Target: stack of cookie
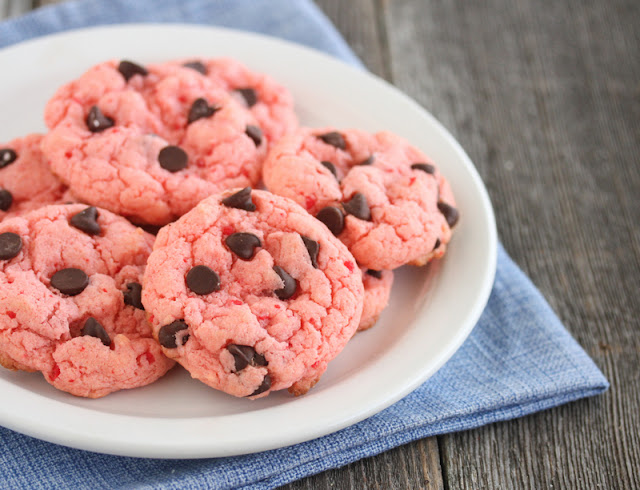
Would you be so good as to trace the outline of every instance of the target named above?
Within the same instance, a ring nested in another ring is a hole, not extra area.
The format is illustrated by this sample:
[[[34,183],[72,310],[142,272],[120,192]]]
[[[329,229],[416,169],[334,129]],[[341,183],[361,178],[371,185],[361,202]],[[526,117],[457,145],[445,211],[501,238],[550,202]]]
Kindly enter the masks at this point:
[[[299,128],[290,92],[267,75],[254,73],[233,59],[185,59],[144,66],[128,61],[105,61],[59,89],[43,111],[49,133],[31,135],[0,145],[0,363],[7,368],[41,372],[51,385],[75,395],[96,398],[120,389],[140,387],[158,380],[178,361],[194,378],[233,396],[257,398],[285,388],[297,396],[308,391],[357,331],[371,327],[388,302],[395,269],[406,264],[421,265],[443,256],[459,216],[450,187],[433,162],[399,136],[386,132],[372,134],[357,130]]]

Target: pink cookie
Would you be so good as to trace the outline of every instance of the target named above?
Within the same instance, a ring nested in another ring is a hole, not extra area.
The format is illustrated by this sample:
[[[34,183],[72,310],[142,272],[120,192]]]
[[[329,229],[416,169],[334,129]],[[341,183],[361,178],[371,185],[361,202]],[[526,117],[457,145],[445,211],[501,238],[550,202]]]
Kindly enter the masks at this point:
[[[252,72],[244,65],[238,61],[230,58],[215,58],[213,59],[187,59],[174,62],[193,69],[206,76],[233,94],[239,102],[248,108],[255,117],[269,142],[275,142],[288,133],[298,129],[298,121],[294,109],[294,101],[289,91],[269,76],[261,73]]]
[[[347,246],[361,266],[377,270],[390,270],[405,264],[423,265],[433,258],[443,257],[451,235],[451,229],[459,219],[455,201],[448,183],[435,166],[425,155],[402,138],[389,132],[369,133],[355,129],[338,132],[331,128],[319,129],[303,129],[282,139],[270,152],[263,169],[263,179],[268,189],[277,194],[291,198],[325,223]]]
[[[259,181],[262,162],[266,154],[266,142],[254,117],[221,88],[194,70],[176,65],[151,65],[143,67],[126,62],[110,61],[93,67],[78,79],[61,87],[47,105],[44,118],[51,131],[43,140],[42,149],[53,170],[72,190],[79,199],[94,205],[106,208],[139,223],[163,225],[184,214],[205,197],[230,187],[253,185]]]
[[[32,134],[21,138],[17,138],[5,144],[0,144],[0,221],[49,204],[60,204],[73,199],[68,195],[66,186],[52,173],[44,159],[40,150],[42,135]]]
[[[363,289],[361,273],[350,253],[325,227],[292,201],[266,192],[245,188],[210,197],[180,219],[160,231],[147,265],[142,298],[155,334],[169,357],[176,359],[196,378],[213,387],[239,397],[265,395],[272,391],[287,389],[295,395],[303,394],[317,382],[331,360],[339,353],[358,328],[362,311]]]
[[[140,289],[146,261],[152,249],[153,238],[124,219],[105,210],[75,204],[49,206],[0,222],[0,363],[8,368],[42,372],[46,380],[57,388],[79,396],[97,398],[117,390],[144,386],[163,376],[174,363],[163,355],[161,348],[153,338],[140,299]]]
[[[364,299],[362,315],[358,331],[366,330],[372,327],[377,321],[380,315],[388,304],[390,294],[393,283],[394,276],[392,271],[378,271],[362,268],[362,273],[364,289]]]

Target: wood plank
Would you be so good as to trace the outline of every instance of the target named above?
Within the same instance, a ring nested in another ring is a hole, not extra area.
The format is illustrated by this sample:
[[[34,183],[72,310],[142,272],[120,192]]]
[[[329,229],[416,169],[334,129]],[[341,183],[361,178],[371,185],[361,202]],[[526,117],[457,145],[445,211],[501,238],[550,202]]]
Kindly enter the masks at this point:
[[[327,471],[292,483],[281,488],[285,490],[314,490],[319,488],[352,489],[369,489],[392,490],[416,489],[443,490],[444,488],[440,470],[438,445],[437,440],[433,437],[395,448],[380,455],[358,461],[341,468]]]
[[[33,7],[33,2],[30,0],[0,0],[0,20],[10,18],[29,12]]]
[[[380,0],[355,0],[346,2],[338,0],[316,0],[317,4],[331,20],[357,55],[364,63],[370,71],[390,81],[390,70],[389,55],[386,43],[386,37],[385,26],[379,13],[379,6]]]
[[[637,53],[640,16],[637,2],[556,2],[541,7],[534,0],[462,2],[387,2],[385,11],[394,83],[421,102],[452,130],[478,166],[494,202],[501,236],[507,248],[538,285],[575,336],[607,374],[614,387],[609,394],[518,420],[440,438],[445,480],[449,488],[638,488],[640,414],[638,398],[640,349],[637,294],[640,289],[640,256],[638,249],[640,210],[638,203],[640,175],[637,163],[640,110],[637,81],[640,68]]]
[[[348,2],[317,0],[370,70],[388,79],[422,103],[452,131],[475,161],[494,201],[501,237],[508,250],[538,285],[567,326],[612,381],[612,391],[603,397],[586,400],[517,420],[408,444],[383,454],[294,483],[286,488],[639,488],[640,446],[640,375],[639,303],[640,277],[640,207],[640,166],[636,164],[640,148],[639,47],[640,4],[632,0],[546,2],[543,9],[536,0],[489,0],[485,2],[397,0],[360,0]],[[6,16],[8,0],[0,1],[0,17]],[[58,0],[39,0],[44,5]]]

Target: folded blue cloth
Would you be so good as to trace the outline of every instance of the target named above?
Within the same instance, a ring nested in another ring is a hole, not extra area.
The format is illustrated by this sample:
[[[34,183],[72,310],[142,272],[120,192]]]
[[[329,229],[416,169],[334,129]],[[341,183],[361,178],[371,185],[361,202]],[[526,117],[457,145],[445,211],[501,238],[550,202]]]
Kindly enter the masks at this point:
[[[565,329],[540,294],[500,247],[495,284],[485,311],[468,339],[454,356],[437,374],[408,396],[375,416],[331,435],[290,447],[239,457],[197,460],[158,460],[108,456],[55,445],[0,428],[0,488],[108,488],[131,487],[158,488],[272,488],[303,477],[374,455],[413,440],[517,417],[601,392],[608,388],[607,380]],[[45,8],[0,25],[0,47],[45,34],[92,25],[131,22],[185,22],[218,25],[270,34],[320,49],[353,64],[360,63],[332,25],[313,3],[307,0],[136,0],[83,0]]]

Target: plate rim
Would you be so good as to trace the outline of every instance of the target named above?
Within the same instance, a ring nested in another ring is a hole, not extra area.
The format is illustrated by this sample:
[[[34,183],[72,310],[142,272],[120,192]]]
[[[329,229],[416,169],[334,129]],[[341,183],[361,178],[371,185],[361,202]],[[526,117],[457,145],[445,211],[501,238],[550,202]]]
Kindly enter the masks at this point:
[[[443,125],[428,111],[399,89],[383,79],[363,69],[356,67],[315,48],[264,34],[224,27],[184,23],[120,23],[73,29],[40,36],[0,49],[0,57],[12,51],[24,49],[55,39],[72,38],[76,36],[104,31],[176,29],[243,37],[274,45],[278,45],[286,50],[296,50],[348,71],[353,76],[366,78],[372,83],[385,91],[389,91],[422,117],[426,118],[459,157],[475,186],[488,224],[487,235],[489,253],[481,286],[474,303],[462,325],[429,367],[405,383],[402,388],[371,406],[357,410],[346,417],[334,417],[324,425],[306,430],[305,435],[282,437],[276,442],[263,441],[257,444],[245,441],[243,447],[211,449],[210,440],[203,444],[189,444],[188,448],[173,444],[169,447],[150,447],[144,443],[125,443],[106,437],[96,437],[93,433],[88,436],[81,431],[68,431],[62,434],[38,420],[36,422],[25,413],[9,413],[5,404],[0,405],[0,424],[15,431],[40,439],[70,447],[114,455],[173,459],[218,457],[253,453],[292,445],[330,434],[361,421],[383,410],[412,392],[442,367],[459,348],[472,331],[487,303],[495,277],[497,261],[497,230],[494,212],[488,193],[475,166],[460,144]],[[71,408],[80,415],[95,414],[95,410],[67,404],[50,398],[46,400],[61,410]],[[16,386],[9,386],[9,394],[19,394],[28,402],[36,402],[43,396]],[[138,422],[142,417],[122,414],[111,414],[116,420]],[[170,427],[183,419],[167,419],[152,416],[151,420],[161,420]],[[263,410],[274,410],[281,406],[275,406]],[[5,387],[0,379],[0,389]],[[198,417],[204,420],[211,417]]]

